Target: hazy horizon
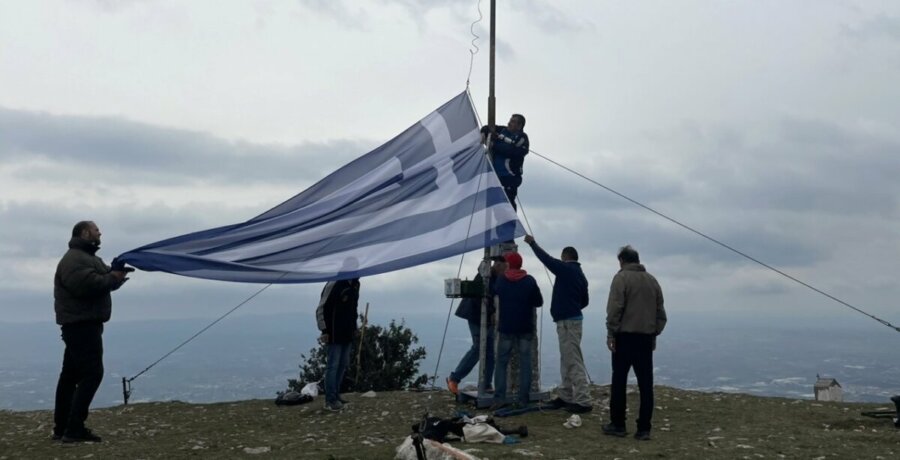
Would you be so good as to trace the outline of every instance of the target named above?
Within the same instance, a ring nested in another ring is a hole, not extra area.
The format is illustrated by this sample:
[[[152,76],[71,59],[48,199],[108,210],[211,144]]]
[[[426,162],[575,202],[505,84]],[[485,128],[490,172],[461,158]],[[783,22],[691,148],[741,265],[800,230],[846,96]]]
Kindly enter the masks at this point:
[[[706,391],[721,391],[796,398],[811,398],[816,374],[834,377],[842,384],[847,401],[886,401],[890,395],[900,393],[900,366],[894,359],[895,336],[884,326],[838,318],[832,321],[770,323],[761,317],[733,321],[675,310],[665,333],[660,338],[655,360],[656,384]],[[298,378],[300,359],[315,345],[316,331],[312,312],[288,314],[254,315],[227,318],[134,381],[132,402],[167,400],[208,402],[275,397],[275,392],[286,388],[288,378]],[[57,325],[41,323],[14,324],[0,322],[0,385],[4,395],[0,409],[26,410],[51,408],[63,348]],[[187,320],[111,321],[104,334],[106,375],[95,402],[97,407],[121,404],[121,377],[131,377],[212,321],[212,319]],[[609,357],[603,343],[605,336],[599,312],[588,311],[583,346],[588,371],[596,384],[609,383]],[[428,353],[418,371],[433,375],[447,312],[404,317]],[[470,341],[464,321],[452,316],[438,373],[438,387],[456,364]],[[542,386],[550,388],[559,381],[556,334],[549,316],[545,314],[542,353]],[[385,325],[391,318],[370,312],[370,323]],[[465,380],[474,383],[476,377],[472,374]]]

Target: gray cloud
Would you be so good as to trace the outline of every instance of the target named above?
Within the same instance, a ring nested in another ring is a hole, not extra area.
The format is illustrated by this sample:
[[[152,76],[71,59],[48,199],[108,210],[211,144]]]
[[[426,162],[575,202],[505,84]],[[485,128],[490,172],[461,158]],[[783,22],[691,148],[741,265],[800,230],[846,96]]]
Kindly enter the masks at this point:
[[[900,41],[900,17],[883,14],[879,14],[855,24],[844,26],[842,31],[845,36],[861,40],[886,39],[893,41]]]
[[[191,183],[198,181],[228,183],[291,183],[315,180],[365,152],[368,148],[362,142],[346,140],[323,144],[310,143],[297,146],[258,144],[242,141],[231,142],[203,133],[158,126],[110,117],[65,116],[0,108],[0,159],[0,163],[20,162],[26,159],[46,159],[65,168],[33,166],[24,169],[20,174],[27,179],[46,178],[56,169],[60,181],[70,176],[69,168],[84,167],[109,171],[121,176],[124,181],[134,180],[137,174],[144,183],[168,185]]]
[[[541,29],[550,33],[559,34],[585,30],[592,30],[596,27],[587,19],[572,16],[548,3],[531,0],[522,0],[514,5],[514,9],[502,5],[498,6],[498,15],[514,15],[533,23]],[[378,0],[382,5],[401,6],[411,18],[417,19],[420,31],[425,31],[422,22],[429,13],[435,10],[445,10],[450,12],[452,17],[458,22],[475,21],[478,17],[477,4],[467,0]],[[367,20],[365,12],[359,8],[358,3],[345,0],[299,0],[300,4],[320,14],[324,15],[353,28],[365,29]],[[480,6],[483,18],[482,23],[489,23],[490,3],[484,0]]]

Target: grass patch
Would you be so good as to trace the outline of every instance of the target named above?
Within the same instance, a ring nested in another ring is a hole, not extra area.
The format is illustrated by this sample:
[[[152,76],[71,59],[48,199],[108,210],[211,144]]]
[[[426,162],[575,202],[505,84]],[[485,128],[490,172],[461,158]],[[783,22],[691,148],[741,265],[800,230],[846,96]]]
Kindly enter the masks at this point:
[[[426,411],[441,417],[452,417],[459,408],[475,412],[471,406],[459,406],[448,392],[387,392],[368,399],[356,394],[344,395],[351,403],[340,414],[322,410],[322,397],[306,405],[277,408],[270,399],[210,404],[191,404],[179,402],[144,403],[93,410],[87,424],[105,439],[103,443],[67,446],[51,441],[52,411],[0,412],[0,458],[245,458],[392,459],[396,448]],[[500,459],[509,458],[580,459],[613,458],[702,458],[707,459],[812,458],[900,458],[900,432],[889,419],[872,419],[861,416],[860,411],[893,408],[892,404],[831,403],[733,394],[695,392],[657,386],[652,442],[640,442],[630,438],[612,438],[601,435],[600,426],[608,420],[608,386],[591,388],[596,410],[582,416],[583,426],[571,430],[562,426],[569,414],[563,411],[539,412],[498,420],[502,426],[528,425],[530,436],[515,445],[454,444],[480,458]],[[633,432],[638,402],[636,393],[629,394],[629,432]]]

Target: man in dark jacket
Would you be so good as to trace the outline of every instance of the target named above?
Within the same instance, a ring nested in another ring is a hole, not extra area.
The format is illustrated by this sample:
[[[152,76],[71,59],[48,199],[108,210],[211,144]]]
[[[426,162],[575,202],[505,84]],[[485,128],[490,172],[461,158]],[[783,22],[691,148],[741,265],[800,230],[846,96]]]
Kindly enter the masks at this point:
[[[498,278],[493,289],[499,301],[499,315],[498,326],[499,336],[495,374],[495,399],[494,409],[502,407],[506,404],[507,381],[507,369],[512,351],[516,348],[519,358],[519,371],[517,405],[527,406],[530,400],[532,373],[532,345],[535,335],[535,308],[543,306],[543,298],[535,279],[522,268],[522,257],[517,253],[511,252],[504,255],[508,267],[504,275]]]
[[[558,408],[565,408],[572,413],[586,413],[592,410],[588,379],[581,348],[583,318],[582,309],[588,305],[589,297],[587,280],[578,261],[578,251],[573,247],[567,247],[562,250],[561,259],[555,259],[543,250],[531,235],[526,235],[523,240],[529,244],[537,257],[555,276],[551,305],[551,316],[556,324],[559,343],[561,380],[557,397],[549,403]]]
[[[331,281],[326,284],[321,294],[319,306],[316,311],[317,324],[319,329],[322,333],[319,340],[326,345],[325,396],[325,409],[333,411],[341,410],[346,402],[340,396],[340,387],[350,360],[351,345],[357,328],[356,323],[360,284],[359,278],[345,280]]]
[[[634,368],[640,394],[640,406],[635,437],[639,440],[649,440],[654,403],[653,384],[653,352],[656,346],[656,338],[663,330],[667,321],[662,291],[658,282],[640,263],[638,252],[630,246],[624,246],[618,254],[620,269],[613,279],[609,292],[607,311],[608,347],[612,354],[612,377],[610,401],[610,423],[602,427],[605,435],[626,436],[626,384],[630,368]]]
[[[466,298],[461,301],[455,313],[456,316],[467,320],[473,344],[464,355],[456,368],[450,375],[447,380],[448,389],[454,394],[458,394],[458,385],[471,371],[479,361],[481,328],[481,313],[483,298]],[[489,299],[488,319],[486,339],[487,344],[485,360],[484,381],[489,388],[492,381],[494,369],[494,347],[493,300]],[[489,292],[491,292],[497,278],[506,271],[506,261],[501,255],[490,258],[494,261],[491,270],[491,276],[489,284]],[[473,280],[477,282],[483,278],[479,272]]]
[[[84,426],[90,405],[103,377],[103,347],[102,340],[103,324],[109,320],[111,315],[111,292],[119,288],[127,279],[125,265],[113,269],[105,264],[96,254],[100,246],[101,233],[95,222],[81,221],[74,226],[68,250],[57,265],[54,280],[54,304],[57,324],[61,326],[62,339],[65,344],[64,359],[56,390],[55,401],[53,439],[65,442],[100,442],[101,438]]]
[[[525,117],[520,114],[512,114],[507,126],[496,126],[491,140],[487,140],[487,135],[491,133],[489,126],[484,126],[481,131],[485,142],[489,142],[493,160],[492,163],[506,194],[514,209],[516,209],[516,202],[517,190],[522,181],[524,158],[529,152],[529,140],[527,134],[523,131],[525,124]]]

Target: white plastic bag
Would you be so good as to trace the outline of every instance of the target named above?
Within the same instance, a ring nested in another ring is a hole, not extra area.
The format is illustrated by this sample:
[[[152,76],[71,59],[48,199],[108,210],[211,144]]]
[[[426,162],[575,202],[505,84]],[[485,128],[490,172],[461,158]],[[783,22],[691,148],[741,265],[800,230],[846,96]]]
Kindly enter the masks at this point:
[[[301,394],[308,395],[312,397],[316,397],[319,393],[318,386],[318,382],[312,382],[304,386],[301,390]]]

